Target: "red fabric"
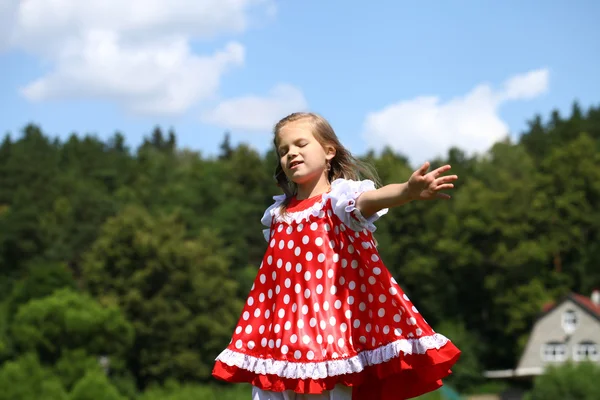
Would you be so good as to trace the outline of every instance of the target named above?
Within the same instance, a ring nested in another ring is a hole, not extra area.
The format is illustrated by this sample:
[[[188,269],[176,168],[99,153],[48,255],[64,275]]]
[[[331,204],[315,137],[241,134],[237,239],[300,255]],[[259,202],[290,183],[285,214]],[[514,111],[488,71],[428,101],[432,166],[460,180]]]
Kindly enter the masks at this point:
[[[300,393],[317,393],[331,389],[339,383],[355,387],[353,396],[355,400],[388,400],[389,394],[411,397],[436,389],[458,358],[459,350],[449,341],[440,350],[434,348],[443,342],[435,341],[435,333],[392,276],[380,259],[371,232],[365,229],[357,232],[345,225],[332,208],[331,200],[327,200],[321,209],[312,210],[307,221],[273,222],[268,247],[229,345],[216,361],[213,376],[231,382],[248,382],[264,390],[279,391],[290,389]],[[257,374],[226,365],[226,358],[235,359],[244,358],[258,364],[267,360],[288,363],[289,370],[307,364],[347,359],[365,352],[378,353],[385,345],[400,340],[409,348],[407,356],[403,353],[385,363],[368,367],[360,373],[335,376],[322,379],[284,379],[274,375]],[[314,206],[322,197],[318,196],[302,201],[293,200],[287,212],[297,212]]]
[[[337,384],[341,384],[353,387],[353,400],[398,400],[412,398],[437,389],[443,385],[441,380],[451,373],[450,369],[456,362],[460,356],[460,351],[449,341],[444,347],[438,350],[432,349],[421,355],[402,355],[385,363],[368,367],[360,373],[355,374],[335,376],[324,379],[315,380],[311,379],[303,380],[286,379],[273,375],[260,375],[217,361],[213,370],[213,376],[218,379],[234,383],[249,383],[264,390],[279,392],[286,390],[292,390],[298,393],[308,393],[317,394],[327,390],[332,390]]]
[[[287,207],[286,211],[291,212],[300,211],[312,206],[321,200],[323,195],[319,195],[303,200],[299,200],[295,197],[292,197]]]

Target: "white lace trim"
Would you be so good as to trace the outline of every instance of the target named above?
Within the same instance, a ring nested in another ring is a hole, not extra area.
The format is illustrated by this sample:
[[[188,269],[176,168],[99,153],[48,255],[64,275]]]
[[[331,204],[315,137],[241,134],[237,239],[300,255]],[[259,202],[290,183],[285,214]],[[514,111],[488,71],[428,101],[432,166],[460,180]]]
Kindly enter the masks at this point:
[[[304,221],[308,221],[309,217],[318,217],[325,205],[330,193],[324,193],[321,199],[310,207],[301,211],[281,213],[279,207],[283,201],[283,199],[279,202],[278,207],[272,212],[272,216],[275,217],[276,222],[284,222],[289,224],[293,222],[300,223]],[[320,217],[324,217],[323,213]]]
[[[363,217],[359,210],[356,207],[356,199],[364,192],[376,189],[374,183],[369,180],[357,181],[342,179],[338,179],[332,182],[330,192],[324,193],[319,201],[307,209],[295,212],[287,212],[283,214],[280,211],[280,207],[285,199],[285,195],[272,196],[275,202],[265,211],[260,223],[270,228],[262,230],[266,241],[270,241],[270,230],[271,222],[273,218],[278,222],[283,222],[290,224],[293,222],[300,223],[304,221],[308,221],[310,217],[323,217],[326,215],[322,211],[327,201],[331,199],[334,212],[347,226],[354,230],[359,231],[363,229],[367,229],[373,233],[376,229],[374,222],[387,213],[389,209],[383,209],[367,219]],[[352,218],[352,214],[356,219]]]
[[[335,213],[347,226],[356,231],[360,231],[366,229],[372,232],[377,231],[374,222],[387,213],[389,209],[383,209],[366,219],[356,207],[356,201],[362,193],[376,189],[374,182],[370,180],[355,181],[338,179],[331,184],[331,191],[332,207]]]
[[[316,362],[295,362],[270,359],[263,359],[226,349],[215,359],[233,367],[237,367],[258,374],[276,375],[282,378],[293,379],[323,379],[328,377],[361,372],[368,366],[381,364],[397,357],[402,353],[407,354],[422,354],[431,349],[439,349],[449,342],[448,338],[440,334],[435,334],[415,339],[401,339],[376,349],[362,352],[355,356],[349,358]]]

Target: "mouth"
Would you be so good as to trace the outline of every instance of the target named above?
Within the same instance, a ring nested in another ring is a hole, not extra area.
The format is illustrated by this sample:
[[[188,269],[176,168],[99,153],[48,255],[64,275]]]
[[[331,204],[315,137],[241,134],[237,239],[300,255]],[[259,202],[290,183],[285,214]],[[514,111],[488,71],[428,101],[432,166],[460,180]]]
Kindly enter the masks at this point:
[[[304,162],[301,161],[294,161],[290,163],[289,162],[288,168],[290,169],[294,169],[296,168]]]

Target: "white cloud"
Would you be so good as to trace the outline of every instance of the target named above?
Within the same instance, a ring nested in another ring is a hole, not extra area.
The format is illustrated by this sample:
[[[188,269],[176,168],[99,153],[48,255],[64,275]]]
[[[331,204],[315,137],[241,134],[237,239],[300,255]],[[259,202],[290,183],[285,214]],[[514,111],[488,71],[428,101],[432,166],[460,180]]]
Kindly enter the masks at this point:
[[[504,90],[500,98],[504,100],[532,99],[548,91],[549,71],[546,69],[539,69],[520,75],[513,76],[506,81],[504,85]]]
[[[229,129],[238,129],[244,131],[269,132],[278,120],[290,113],[298,111],[305,111],[307,107],[307,102],[301,90],[293,86],[285,84],[276,85],[265,97],[251,95],[225,100],[219,104],[213,109],[206,112],[201,117],[204,122],[209,123]]]
[[[90,98],[109,99],[121,104],[132,112],[143,114],[175,114],[184,112],[196,101],[210,97],[217,91],[221,76],[230,68],[242,64],[244,59],[244,47],[234,42],[210,56],[197,56],[192,53],[186,41],[181,38],[145,43],[129,46],[121,42],[113,32],[90,32],[75,49],[66,48],[56,62],[55,70],[27,85],[21,92],[30,100]]]
[[[17,12],[18,8],[18,0],[0,0],[0,52],[4,50],[9,46],[10,36],[14,29],[15,23],[15,16]]]
[[[417,164],[437,156],[444,156],[449,148],[455,146],[472,154],[486,151],[496,142],[504,138],[509,132],[508,125],[498,116],[499,108],[508,101],[532,99],[546,92],[549,85],[549,72],[546,68],[511,77],[504,82],[502,89],[496,90],[486,84],[478,85],[466,94],[443,102],[436,96],[424,96],[391,104],[381,110],[369,113],[364,124],[363,136],[371,147],[380,148],[387,145],[409,157],[412,163]]]
[[[244,64],[244,49],[240,43],[232,42],[211,54],[201,55],[195,54],[190,46],[192,42],[212,39],[221,34],[238,34],[247,29],[255,12],[268,16],[273,14],[274,0],[130,0],[123,2],[119,0],[8,0],[12,6],[0,6],[0,21],[15,20],[13,28],[4,32],[4,39],[11,47],[21,49],[39,57],[52,67],[50,72],[25,86],[21,92],[31,100],[94,98],[116,101],[131,111],[139,113],[163,113],[174,114],[184,112],[196,102],[211,98],[217,92],[221,78],[227,71]]]

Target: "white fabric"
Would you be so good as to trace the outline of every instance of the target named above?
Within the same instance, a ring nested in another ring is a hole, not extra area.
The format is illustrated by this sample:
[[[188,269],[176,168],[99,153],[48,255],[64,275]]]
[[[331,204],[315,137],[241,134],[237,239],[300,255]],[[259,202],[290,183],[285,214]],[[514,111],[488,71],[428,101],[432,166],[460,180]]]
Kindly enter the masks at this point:
[[[333,390],[324,392],[320,394],[299,394],[290,390],[283,392],[277,392],[265,391],[256,387],[253,387],[252,394],[252,400],[351,400],[352,394],[352,388],[340,384],[335,386]]]
[[[362,193],[376,189],[374,182],[368,180],[358,181],[338,179],[332,182],[330,191],[327,197],[331,199],[334,212],[346,226],[356,231],[360,231],[364,229],[374,232],[376,229],[374,222],[387,213],[388,209],[383,209],[366,219],[362,215],[356,207],[356,201]]]
[[[223,350],[216,359],[228,365],[237,367],[258,374],[276,375],[283,378],[296,379],[323,379],[328,377],[360,372],[368,366],[380,364],[397,357],[401,354],[424,354],[430,349],[440,349],[450,340],[439,333],[412,339],[400,339],[372,350],[363,351],[355,356],[348,358],[306,363],[302,362],[283,361],[269,358],[259,358],[228,349]]]
[[[386,207],[368,218],[364,218],[360,212],[356,207],[356,201],[361,194],[367,191],[376,189],[375,184],[369,180],[356,181],[344,179],[337,179],[331,183],[331,190],[323,195],[321,199],[312,206],[302,211],[281,213],[280,208],[285,199],[285,195],[281,195],[273,196],[274,203],[268,207],[261,219],[261,223],[268,228],[262,231],[266,241],[270,240],[271,233],[270,228],[273,218],[277,222],[283,222],[290,223],[294,222],[299,223],[306,221],[312,216],[321,218],[326,215],[322,210],[328,200],[331,200],[333,211],[347,227],[355,231],[359,231],[366,229],[372,232],[376,230],[375,222],[389,211]]]

